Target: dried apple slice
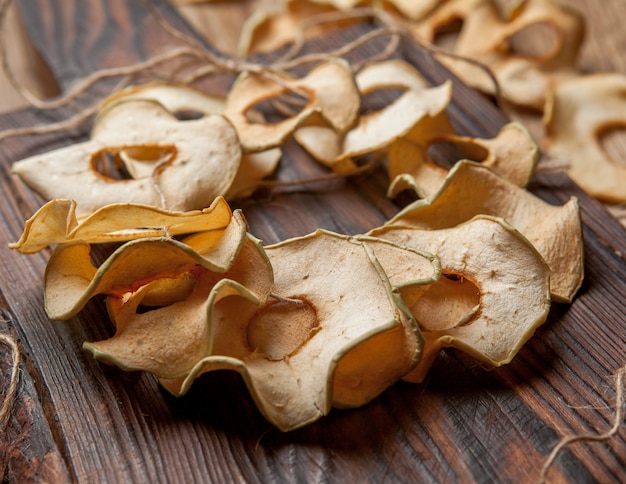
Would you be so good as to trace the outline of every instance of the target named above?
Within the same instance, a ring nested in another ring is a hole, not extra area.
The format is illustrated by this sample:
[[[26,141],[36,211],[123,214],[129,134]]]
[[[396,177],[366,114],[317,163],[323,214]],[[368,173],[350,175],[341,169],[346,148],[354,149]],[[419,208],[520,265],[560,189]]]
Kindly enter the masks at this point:
[[[407,19],[415,21],[421,19],[439,5],[443,3],[446,0],[386,0],[391,4],[398,9],[399,12]]]
[[[544,142],[550,157],[566,160],[568,163],[567,174],[588,193],[601,200],[611,203],[626,203],[626,168],[611,159],[602,147],[600,137],[613,129],[623,129],[626,125],[626,76],[619,74],[596,74],[580,77],[574,80],[562,83],[552,92],[547,103],[544,120],[546,131]]]
[[[443,277],[426,291],[410,308],[420,327],[425,339],[424,353],[419,365],[403,379],[418,382],[423,380],[442,347],[455,347],[490,365],[498,366],[509,363],[523,345],[532,335],[537,327],[545,322],[550,308],[550,269],[533,245],[516,230],[502,219],[485,216],[479,216],[452,228],[433,230],[423,230],[397,225],[390,225],[374,231],[375,235],[415,249],[431,252],[440,259]]]
[[[415,366],[421,358],[422,348],[422,335],[414,319],[407,310],[440,278],[440,261],[432,254],[397,245],[388,241],[364,236],[357,237],[376,258],[392,287],[392,295],[400,311],[402,325],[383,332],[360,343],[341,357],[334,372],[333,385],[333,407],[344,408],[356,407],[366,404]]]
[[[151,100],[157,102],[173,114],[192,112],[201,113],[205,115],[218,114],[222,113],[225,103],[225,97],[216,95],[210,95],[197,89],[185,85],[173,84],[161,82],[151,82],[145,84],[133,86],[122,90],[106,98],[101,104],[101,109],[106,109],[109,105],[113,105],[121,101],[138,100]]]
[[[147,284],[121,300],[110,295],[109,312],[116,326],[116,334],[110,339],[94,342],[87,342],[82,345],[98,359],[126,370],[138,370],[147,371],[161,378],[184,378],[199,360],[212,352],[215,336],[213,317],[213,308],[221,299],[250,300],[258,304],[268,297],[273,285],[272,271],[259,240],[249,235],[243,239],[241,249],[235,261],[226,272],[215,272],[203,266],[193,266],[186,274],[194,280],[193,288],[185,298],[161,307],[151,308],[145,312],[140,310],[152,288]],[[134,290],[133,286],[125,286],[125,290]],[[158,277],[166,277],[165,273]]]
[[[502,96],[515,104],[543,110],[547,92],[559,81],[577,76],[576,62],[584,36],[585,26],[583,15],[573,8],[560,2],[545,0],[526,0],[509,9],[507,18],[502,18],[494,0],[452,0],[444,3],[430,15],[418,22],[412,27],[415,35],[430,42],[434,41],[437,34],[445,27],[461,19],[463,23],[453,50],[456,55],[477,61],[488,66],[498,80]],[[488,93],[494,94],[496,86],[486,73],[467,62],[445,56],[439,56],[440,60],[469,85]],[[516,52],[512,47],[514,38],[524,32],[528,33],[533,28],[545,28],[552,34],[550,41],[544,41],[545,52]]]
[[[301,0],[288,0],[283,2],[261,5],[251,13],[243,24],[238,44],[237,51],[241,57],[256,53],[273,51],[295,40],[303,27],[303,23],[312,17],[334,10],[333,8],[315,1]],[[311,37],[318,37],[345,24],[345,22],[335,22],[331,24],[316,25],[305,32]]]
[[[13,170],[28,186],[47,199],[74,199],[81,211],[77,216],[82,216],[110,204],[128,202],[158,206],[171,210],[186,211],[206,207],[218,196],[225,194],[231,185],[239,169],[241,151],[236,131],[224,117],[216,115],[189,121],[180,121],[158,103],[147,101],[127,101],[108,106],[95,122],[91,140],[13,163]],[[103,153],[115,154],[133,147],[150,147],[169,150],[170,157],[153,170],[152,176],[137,179],[117,180],[106,176],[97,170],[95,160]]]
[[[273,72],[272,75],[249,72],[242,73],[236,80],[228,94],[224,114],[233,124],[237,130],[244,152],[260,151],[281,145],[297,128],[317,113],[335,130],[342,132],[350,128],[355,122],[360,105],[360,99],[349,64],[343,60],[331,58],[315,67],[304,78],[297,78],[284,73]],[[248,113],[255,105],[287,93],[303,94],[308,98],[306,103],[297,114],[284,120],[272,123],[254,122],[249,119]]]
[[[419,123],[427,118],[436,116],[446,109],[451,99],[452,84],[448,80],[439,86],[430,87],[420,74],[406,62],[394,60],[367,65],[356,77],[357,85],[362,96],[379,89],[401,88],[406,90],[398,98],[381,110],[360,117],[356,126],[343,135],[330,128],[319,126],[307,126],[299,128],[295,134],[296,140],[316,159],[340,174],[354,169],[351,158],[385,148],[397,139],[406,135],[416,128]]]
[[[222,300],[213,309],[215,334],[212,355],[203,359],[185,379],[160,380],[170,392],[178,395],[186,392],[195,378],[205,372],[220,369],[231,369],[241,373],[257,405],[266,418],[284,432],[310,423],[328,413],[333,402],[333,374],[341,358],[363,342],[395,328],[403,331],[402,319],[410,317],[398,298],[376,255],[385,251],[380,242],[352,238],[319,230],[313,234],[287,241],[265,248],[275,273],[274,294],[281,296],[261,305],[233,298]],[[356,375],[360,369],[352,364],[361,363],[363,372],[362,394],[371,398],[381,390],[376,382],[387,384],[402,373],[392,362],[387,369],[379,369],[375,378],[368,382],[369,362],[358,358],[345,367],[345,375]],[[432,283],[439,271],[431,256],[396,246],[405,263],[411,254],[415,267],[421,267],[424,273],[414,268],[410,275],[418,276],[423,284]],[[417,285],[418,281],[410,282],[398,276],[403,285]],[[412,337],[417,338],[418,334],[413,330]]]
[[[90,258],[91,244],[84,242],[73,242],[61,244],[53,251],[46,268],[44,279],[44,289],[45,309],[51,319],[69,319],[80,311],[90,298],[98,294],[114,294],[119,295],[133,288],[137,288],[157,278],[175,278],[197,266],[203,267],[213,272],[222,273],[228,270],[236,258],[243,242],[247,228],[246,222],[240,212],[236,211],[229,225],[219,230],[212,230],[189,236],[182,242],[166,237],[152,237],[133,240],[122,245],[99,267],[94,266]]]
[[[311,116],[315,110],[316,104],[315,93],[310,89],[302,88],[297,91],[306,94],[307,101],[303,108],[295,115],[278,122],[268,123],[257,123],[250,121],[246,113],[260,103],[284,94],[290,91],[294,79],[284,74],[276,74],[281,80],[280,84],[270,77],[250,72],[244,72],[238,76],[229,92],[225,115],[235,126],[244,152],[251,152],[261,151],[282,145],[295,129]]]
[[[351,66],[348,62],[340,58],[331,58],[317,66],[298,83],[296,83],[296,87],[300,86],[312,89],[316,94],[318,107],[316,112],[326,124],[333,128],[336,132],[343,133],[353,127],[357,120],[360,108],[360,95]]]
[[[225,196],[230,201],[251,196],[257,188],[262,185],[264,179],[273,173],[276,169],[280,161],[283,151],[279,148],[276,148],[258,152],[251,152],[243,154],[239,170],[236,177]]]
[[[438,142],[450,142],[456,145],[466,157],[479,162],[520,187],[525,187],[533,174],[540,154],[537,146],[525,127],[516,121],[504,126],[494,138],[486,139],[449,134],[444,130],[438,132],[432,128],[419,136],[412,136],[410,140],[403,138],[393,143],[390,147],[388,157],[388,169],[391,183],[387,193],[391,199],[403,190],[412,190],[421,198],[427,197],[437,190],[446,177],[448,170],[436,164],[429,157],[428,148]]]
[[[583,281],[583,246],[582,231],[578,201],[574,196],[563,206],[550,205],[526,190],[511,183],[478,163],[462,160],[453,167],[438,191],[428,198],[418,200],[405,208],[388,222],[392,225],[401,225],[424,229],[437,229],[453,227],[480,214],[492,215],[503,218],[523,234],[539,251],[551,269],[551,288],[553,300],[560,302],[571,302]]]
[[[223,229],[227,227],[232,217],[231,209],[223,197],[217,197],[209,208],[185,212],[166,211],[152,206],[132,204],[116,204],[102,207],[80,221],[76,214],[76,201],[56,199],[46,203],[26,221],[22,235],[16,243],[9,244],[9,247],[23,253],[34,253],[48,246],[61,243],[81,241],[91,244],[97,243],[120,242],[139,238],[152,237],[167,234],[171,236],[195,232]]]
[[[391,5],[405,18],[415,20],[421,18],[430,11],[443,0],[386,0],[382,2],[374,0],[311,0],[316,3],[331,5],[340,10],[349,10],[359,6],[369,5],[371,4],[376,7]]]
[[[102,103],[103,110],[107,105],[124,100],[152,100],[161,104],[173,114],[182,115],[198,113],[207,116],[223,113],[226,103],[226,98],[222,96],[210,95],[187,86],[167,84],[158,82],[153,82],[144,85],[131,87],[113,95]],[[226,195],[227,199],[249,196],[258,185],[260,180],[274,172],[282,155],[282,151],[279,147],[263,151],[242,154],[238,172]],[[155,150],[133,148],[121,151],[119,155],[129,173],[135,178],[151,176],[157,163],[162,159],[163,153]],[[257,111],[251,111],[247,114],[255,123],[263,123],[266,119]]]

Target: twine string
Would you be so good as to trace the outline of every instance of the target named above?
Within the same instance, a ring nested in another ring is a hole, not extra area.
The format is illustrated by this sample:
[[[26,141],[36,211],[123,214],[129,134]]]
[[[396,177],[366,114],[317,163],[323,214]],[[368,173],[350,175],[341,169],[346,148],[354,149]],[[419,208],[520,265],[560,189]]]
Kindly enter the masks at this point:
[[[0,343],[8,347],[11,353],[11,372],[8,385],[5,392],[2,392],[3,398],[0,407],[0,432],[4,431],[8,423],[13,405],[16,400],[17,396],[19,377],[19,368],[21,356],[19,348],[16,341],[10,336],[0,333]]]
[[[236,74],[246,71],[258,73],[268,77],[292,91],[297,88],[286,85],[277,72],[285,71],[303,65],[326,60],[330,57],[342,57],[354,51],[363,45],[379,37],[389,37],[390,41],[382,51],[362,62],[369,62],[388,57],[397,50],[401,38],[407,38],[432,53],[447,56],[474,64],[485,70],[495,85],[496,98],[500,97],[497,79],[486,66],[477,61],[453,54],[421,41],[406,29],[400,26],[389,14],[378,8],[357,8],[347,12],[338,11],[317,15],[305,20],[303,24],[304,28],[298,33],[294,43],[287,53],[269,66],[250,61],[244,58],[226,57],[215,53],[206,48],[197,40],[174,27],[154,6],[150,0],[143,0],[151,14],[162,28],[171,36],[184,44],[155,55],[149,59],[130,65],[101,69],[90,74],[56,99],[48,100],[40,99],[26,88],[16,77],[8,61],[6,53],[6,29],[2,27],[6,19],[8,9],[14,0],[0,0],[0,49],[1,65],[13,87],[25,98],[30,105],[39,109],[55,109],[70,103],[97,83],[108,78],[136,75],[173,61],[186,58],[201,66],[182,80],[186,83],[190,83],[203,77],[218,72]],[[336,23],[359,18],[369,18],[380,22],[381,27],[331,51],[294,56],[300,52],[306,40],[305,31],[317,25],[329,23]],[[7,133],[0,133],[0,139],[23,134],[40,134],[42,130],[38,128],[31,132],[27,130],[11,130]],[[79,123],[86,118],[82,112],[74,117],[76,123],[58,124],[57,129],[61,130]]]
[[[615,389],[616,393],[615,408],[615,415],[613,425],[607,432],[599,434],[581,434],[564,437],[552,450],[542,468],[539,482],[542,484],[546,482],[548,472],[550,468],[554,463],[559,453],[566,447],[576,442],[584,441],[591,442],[600,442],[605,441],[613,437],[618,431],[621,426],[624,415],[624,377],[626,374],[626,365],[615,374]]]

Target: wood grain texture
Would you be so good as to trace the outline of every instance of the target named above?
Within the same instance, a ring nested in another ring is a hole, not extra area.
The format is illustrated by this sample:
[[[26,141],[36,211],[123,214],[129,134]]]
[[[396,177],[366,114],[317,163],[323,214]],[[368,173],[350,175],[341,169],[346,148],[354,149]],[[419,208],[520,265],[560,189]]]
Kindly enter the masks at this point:
[[[459,351],[443,351],[424,385],[396,384],[367,406],[353,410],[333,410],[328,417],[292,433],[280,433],[260,416],[239,377],[226,371],[203,375],[184,398],[176,399],[163,392],[150,375],[124,372],[98,363],[81,350],[82,341],[105,338],[113,332],[101,300],[94,300],[75,318],[67,322],[49,321],[43,311],[42,278],[49,251],[26,257],[8,250],[7,243],[18,239],[24,219],[42,202],[9,173],[14,160],[86,138],[88,123],[75,131],[43,136],[11,138],[0,143],[0,187],[4,202],[0,210],[1,307],[11,315],[1,329],[17,336],[26,357],[23,367],[25,384],[18,409],[22,411],[26,397],[31,399],[30,443],[27,464],[16,462],[5,472],[5,480],[21,482],[45,478],[50,482],[363,482],[535,482],[542,462],[563,434],[606,431],[612,424],[615,393],[612,374],[626,362],[625,302],[626,291],[625,228],[561,174],[535,179],[531,190],[551,203],[561,204],[573,195],[579,197],[583,216],[586,254],[586,280],[579,295],[572,305],[553,305],[549,319],[508,367],[484,369]],[[25,22],[63,89],[99,67],[128,64],[152,55],[173,43],[139,2],[57,0],[22,9]],[[251,232],[269,243],[322,227],[344,233],[360,233],[380,224],[400,208],[384,196],[387,180],[382,170],[349,181],[307,186],[239,204],[250,222]],[[576,444],[561,454],[549,476],[555,482],[613,482],[624,480],[626,447],[623,431],[604,444]],[[484,136],[494,134],[507,119],[484,98],[457,82],[450,114],[461,133]],[[293,180],[324,172],[294,143],[288,142],[279,177]],[[0,129],[52,121],[69,115],[69,109],[44,112],[28,109],[0,116]],[[405,42],[399,55],[420,67],[434,84],[450,75],[426,54]],[[368,30],[364,25],[325,39],[326,45],[338,45]],[[175,11],[161,4],[169,18],[183,26]],[[82,102],[98,99],[103,90],[94,88]],[[373,44],[356,55],[367,55]],[[319,42],[310,48],[326,48]]]
[[[39,56],[22,24],[16,5],[12,4],[8,8],[1,28],[5,46],[6,63],[10,66],[16,79],[33,94],[39,98],[53,97],[59,94],[58,87],[55,80]],[[8,112],[22,107],[28,104],[27,102],[9,81],[4,69],[0,69],[0,113]]]

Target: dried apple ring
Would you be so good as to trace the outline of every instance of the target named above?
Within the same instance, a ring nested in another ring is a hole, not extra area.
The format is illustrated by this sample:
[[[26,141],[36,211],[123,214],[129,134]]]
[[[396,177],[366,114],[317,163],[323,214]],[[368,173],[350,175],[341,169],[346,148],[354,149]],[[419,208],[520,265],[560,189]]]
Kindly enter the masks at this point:
[[[480,214],[490,215],[503,218],[525,236],[543,256],[551,270],[551,289],[554,300],[560,302],[571,302],[582,283],[584,269],[582,227],[577,199],[573,197],[563,206],[550,205],[523,188],[517,186],[501,177],[485,166],[462,159],[451,170],[439,190],[429,197],[412,203],[390,220],[387,224],[409,226],[424,229],[450,228],[467,221]]]
[[[182,242],[168,237],[148,237],[130,241],[122,245],[98,267],[93,264],[90,257],[91,245],[84,241],[69,242],[59,245],[53,252],[46,267],[44,278],[44,290],[45,308],[50,319],[69,319],[80,311],[89,299],[98,294],[115,294],[119,296],[130,288],[137,288],[156,278],[174,278],[196,266],[200,266],[217,273],[226,272],[232,265],[237,257],[246,233],[247,225],[240,212],[235,212],[230,223],[221,229],[210,230],[189,236]]]
[[[25,222],[23,233],[19,241],[8,246],[22,253],[33,253],[53,244],[81,241],[90,244],[112,242],[121,242],[139,238],[152,237],[166,234],[172,236],[188,233],[206,231],[215,231],[226,228],[231,221],[232,215],[231,209],[223,197],[218,197],[210,206],[202,210],[183,212],[166,211],[152,206],[125,203],[121,204],[108,205],[79,220],[76,214],[76,201],[70,200],[56,199],[46,203]]]
[[[619,74],[595,74],[581,77],[560,85],[552,92],[547,105],[544,120],[546,131],[544,142],[550,156],[557,159],[562,159],[568,162],[567,174],[589,194],[601,200],[611,203],[626,203],[626,167],[613,161],[603,149],[599,138],[611,129],[626,129],[626,76]]]
[[[106,340],[84,343],[84,348],[89,351],[98,359],[126,370],[138,370],[147,371],[161,378],[184,378],[203,357],[211,353],[216,338],[213,317],[213,307],[222,299],[263,301],[269,296],[273,281],[271,268],[259,241],[248,234],[242,241],[241,249],[226,272],[214,272],[208,267],[197,264],[184,273],[192,279],[193,284],[184,298],[163,306],[141,310],[147,298],[152,295],[154,282],[149,282],[138,288],[126,286],[125,299],[109,296],[108,308],[112,319],[116,326],[116,335]],[[188,246],[185,251],[190,261],[194,259],[201,262],[202,258]],[[169,279],[167,272],[156,276],[154,281]],[[187,287],[187,280],[181,279],[179,286]]]
[[[428,156],[428,148],[437,142],[451,142],[460,148],[461,153],[485,166],[519,186],[525,187],[533,174],[539,158],[539,149],[524,126],[515,121],[504,126],[495,138],[487,139],[448,134],[444,130],[428,129],[411,137],[398,140],[390,146],[388,156],[388,169],[391,180],[388,195],[391,199],[403,190],[411,189],[421,198],[427,197],[437,190],[446,177],[448,170],[434,163]]]
[[[547,93],[557,82],[577,75],[576,64],[585,29],[584,18],[580,12],[564,4],[548,0],[526,0],[517,3],[515,8],[509,10],[506,18],[502,19],[494,0],[452,0],[443,4],[430,15],[413,26],[414,34],[433,43],[438,32],[446,26],[460,19],[463,23],[453,51],[456,55],[477,61],[488,66],[498,80],[502,96],[515,104],[543,110]],[[554,38],[552,42],[545,42],[552,48],[541,54],[526,54],[513,51],[511,47],[513,37],[536,26],[548,28]],[[486,73],[467,62],[440,55],[440,60],[469,85],[487,93],[494,94],[496,87]]]
[[[307,236],[290,240],[265,248],[275,274],[274,293],[285,297],[261,303],[233,298],[219,302],[213,309],[215,333],[212,354],[203,359],[184,379],[161,380],[162,384],[174,394],[185,394],[195,378],[205,372],[220,369],[231,369],[241,373],[258,407],[268,420],[284,432],[305,425],[328,413],[333,403],[333,376],[341,358],[363,342],[396,328],[404,332],[403,319],[413,320],[395,293],[394,287],[376,255],[386,251],[377,244],[394,245],[367,239],[361,240],[320,230]],[[343,368],[344,376],[361,374],[362,385],[344,393],[346,403],[370,399],[413,366],[418,358],[420,335],[413,330],[414,348],[407,363],[404,353],[400,364],[389,363],[387,368],[379,368],[375,376],[368,375],[369,361],[358,358]],[[403,261],[412,260],[416,268],[411,274],[413,281],[396,275],[396,280],[401,286],[433,283],[439,275],[438,266],[430,255],[397,246],[394,249]],[[374,348],[385,348],[380,339]],[[392,346],[387,354],[397,354]]]
[[[356,80],[361,97],[379,89],[397,88],[404,89],[403,93],[391,103],[380,110],[360,117],[356,126],[344,134],[324,126],[307,126],[299,128],[295,134],[296,140],[317,160],[339,173],[349,172],[355,168],[351,158],[384,149],[397,139],[407,135],[430,117],[437,116],[447,108],[451,99],[452,86],[449,81],[431,88],[424,78],[408,63],[398,60],[392,60],[368,65],[358,73]]]
[[[357,345],[341,357],[335,370],[333,381],[333,406],[340,408],[358,407],[367,403],[414,367],[422,359],[422,336],[414,318],[405,312],[427,291],[440,279],[440,261],[434,255],[400,246],[387,240],[371,237],[359,236],[355,237],[364,244],[367,249],[372,251],[376,259],[392,286],[392,295],[400,311],[401,326],[397,326],[365,340]]]
[[[545,322],[550,308],[550,269],[531,243],[503,219],[479,216],[469,221],[449,229],[423,230],[397,225],[384,227],[375,231],[375,235],[415,249],[431,252],[440,259],[443,274],[457,277],[459,282],[451,282],[444,276],[410,307],[425,338],[425,346],[422,359],[416,368],[403,379],[410,381],[422,382],[442,347],[455,347],[490,365],[498,366],[509,363],[523,345],[532,335],[537,327]],[[446,290],[440,290],[442,283]]]
[[[300,79],[284,73],[273,72],[272,75],[249,72],[242,73],[235,81],[228,94],[224,114],[233,124],[237,130],[244,152],[266,150],[281,145],[297,128],[317,114],[336,131],[344,132],[354,124],[360,107],[360,100],[351,69],[346,61],[333,58],[316,66],[304,77]],[[286,93],[294,93],[303,94],[307,99],[301,110],[296,114],[286,119],[274,123],[256,122],[250,120],[248,114],[256,105]]]
[[[259,5],[247,18],[243,24],[237,48],[238,54],[242,57],[261,52],[271,52],[295,40],[303,28],[303,23],[308,19],[317,15],[326,13],[334,10],[333,8],[315,0],[288,0],[284,2],[267,3]],[[329,24],[321,24],[307,30],[307,34],[313,37],[318,36],[338,28],[339,22]]]
[[[180,121],[162,106],[151,101],[127,101],[108,105],[95,122],[90,140],[15,162],[12,169],[27,185],[46,199],[75,199],[81,216],[91,213],[104,206],[124,202],[140,203],[180,211],[199,209],[209,206],[216,197],[226,193],[234,180],[240,165],[241,151],[236,131],[224,117],[218,115],[206,116],[198,120]],[[116,154],[134,147],[143,148],[151,147],[169,151],[167,159],[153,165],[150,176],[133,179],[117,180],[98,172],[95,161],[99,155],[105,153]]]
[[[224,108],[225,100],[224,96],[210,95],[186,85],[171,84],[160,82],[152,82],[145,84],[130,87],[115,93],[104,100],[101,105],[101,109],[105,109],[109,106],[121,101],[136,100],[151,100],[160,104],[173,114],[178,115],[201,113],[202,115],[221,114]]]
[[[222,96],[210,95],[187,86],[153,82],[144,85],[131,87],[113,95],[104,101],[102,105],[103,110],[108,104],[127,100],[152,100],[158,102],[176,116],[200,115],[205,116],[223,114],[226,104],[226,98]],[[243,153],[237,174],[225,196],[229,199],[248,196],[252,193],[261,180],[272,173],[276,168],[282,155],[282,151],[279,147],[262,151]],[[158,151],[134,148],[121,151],[119,155],[129,173],[135,178],[150,176],[154,170],[155,162],[159,163],[161,155]],[[247,114],[256,124],[265,122],[264,116],[257,111],[251,111]]]

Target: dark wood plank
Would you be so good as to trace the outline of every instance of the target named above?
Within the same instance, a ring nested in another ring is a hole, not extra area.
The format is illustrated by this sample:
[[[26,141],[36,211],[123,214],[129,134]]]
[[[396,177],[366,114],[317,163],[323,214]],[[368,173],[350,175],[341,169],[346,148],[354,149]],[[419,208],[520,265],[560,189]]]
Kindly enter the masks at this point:
[[[41,291],[42,275],[49,252],[26,257],[9,251],[5,245],[20,236],[23,220],[42,202],[9,173],[14,160],[85,138],[88,124],[73,132],[46,136],[11,138],[0,143],[0,186],[5,199],[0,214],[1,293],[12,316],[10,331],[17,335],[29,359],[25,368],[33,383],[24,390],[38,402],[36,418],[48,422],[34,429],[29,438],[49,443],[48,448],[33,446],[31,457],[43,461],[49,449],[62,458],[60,477],[82,482],[284,482],[334,481],[357,482],[525,482],[537,479],[541,462],[563,434],[606,430],[612,423],[615,393],[611,376],[626,360],[626,337],[623,327],[626,275],[624,230],[605,210],[562,176],[538,178],[531,189],[547,200],[561,204],[573,194],[580,199],[585,229],[587,273],[584,287],[573,305],[554,305],[549,320],[508,367],[491,370],[477,366],[471,359],[456,351],[443,351],[424,385],[397,384],[367,406],[353,410],[333,410],[329,416],[305,428],[284,435],[261,418],[238,375],[222,372],[204,375],[184,398],[174,399],[158,388],[153,378],[144,374],[129,374],[95,362],[81,350],[82,341],[104,338],[112,332],[101,301],[95,299],[80,315],[68,322],[50,322],[43,311]],[[172,43],[139,2],[55,1],[23,9],[26,22],[43,54],[64,87],[99,67],[127,64],[145,58]],[[382,170],[349,181],[311,186],[240,204],[250,222],[252,232],[269,243],[321,227],[345,233],[360,233],[383,222],[399,208],[384,197],[387,180]],[[560,456],[550,477],[579,482],[622,480],[626,449],[623,435],[618,435],[605,444],[574,445]],[[480,95],[455,83],[455,101],[449,112],[462,133],[478,135],[492,135],[507,119]],[[287,144],[280,176],[286,180],[324,172],[293,143]],[[61,119],[69,110],[45,113],[25,110],[0,117],[0,129]],[[433,83],[449,75],[425,53],[405,42],[400,55],[421,67]],[[363,26],[324,40],[334,46],[362,33],[371,27]],[[18,482],[29,477],[16,467],[12,476]],[[103,91],[95,88],[84,101],[96,99]],[[165,5],[160,5],[171,19],[184,26]]]
[[[27,481],[47,481],[58,482],[68,478],[67,470],[61,453],[50,430],[46,415],[39,400],[39,392],[35,388],[35,383],[31,377],[32,360],[28,345],[20,338],[15,338],[14,319],[0,293],[0,333],[13,336],[18,345],[20,366],[19,371],[15,376],[18,380],[19,388],[10,417],[0,434],[0,474],[5,482],[10,481],[13,476],[18,476]],[[13,376],[14,354],[10,351],[2,351],[0,355],[0,381],[7,383],[2,385],[3,390],[8,388],[8,383]],[[7,392],[3,392],[3,402],[6,397]]]

